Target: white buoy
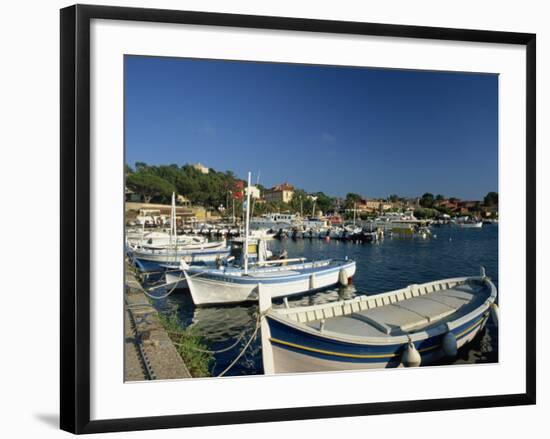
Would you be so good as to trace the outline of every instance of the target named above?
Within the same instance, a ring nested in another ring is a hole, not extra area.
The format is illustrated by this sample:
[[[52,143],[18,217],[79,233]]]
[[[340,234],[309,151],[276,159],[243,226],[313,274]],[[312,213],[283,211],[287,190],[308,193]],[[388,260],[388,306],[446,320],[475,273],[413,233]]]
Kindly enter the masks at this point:
[[[443,351],[447,357],[452,358],[456,356],[458,348],[457,343],[456,337],[453,333],[449,331],[443,336],[442,343],[442,347]]]
[[[499,317],[500,313],[498,305],[496,303],[492,303],[491,308],[491,316],[495,325],[498,326],[499,322]]]
[[[480,266],[480,275],[482,278],[486,278],[486,271],[484,266]]]
[[[407,346],[404,350],[402,354],[401,359],[402,364],[406,367],[416,367],[420,366],[421,362],[421,358],[420,354],[412,342],[409,342]]]
[[[340,285],[345,286],[349,285],[348,284],[348,275],[346,270],[345,269],[341,269],[339,272],[339,281]]]

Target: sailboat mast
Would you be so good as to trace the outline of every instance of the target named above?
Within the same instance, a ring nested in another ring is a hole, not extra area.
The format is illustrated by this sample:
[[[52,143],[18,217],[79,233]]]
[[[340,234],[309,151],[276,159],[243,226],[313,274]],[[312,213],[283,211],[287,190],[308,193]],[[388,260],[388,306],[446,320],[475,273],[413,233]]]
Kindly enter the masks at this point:
[[[174,248],[176,248],[177,240],[177,233],[175,223],[176,218],[175,201],[175,192],[172,193],[171,205],[171,209],[170,230],[170,241],[174,246]]]
[[[244,255],[244,273],[247,274],[248,272],[248,248],[249,226],[249,217],[251,189],[251,174],[252,173],[248,172],[248,183],[247,190],[245,220],[245,239],[244,246],[245,244]]]

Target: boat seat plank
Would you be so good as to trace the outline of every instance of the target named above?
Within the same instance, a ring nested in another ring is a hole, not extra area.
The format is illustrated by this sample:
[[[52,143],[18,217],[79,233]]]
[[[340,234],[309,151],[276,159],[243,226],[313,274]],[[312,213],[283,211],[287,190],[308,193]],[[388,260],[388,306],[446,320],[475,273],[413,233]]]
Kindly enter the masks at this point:
[[[324,331],[329,331],[344,334],[358,336],[383,336],[388,334],[384,333],[374,326],[369,324],[362,320],[356,318],[352,315],[348,315],[346,316],[342,316],[326,320],[324,326]],[[321,325],[320,320],[306,324],[310,327],[319,330]]]
[[[409,329],[430,322],[427,318],[415,312],[405,308],[401,305],[413,299],[409,299],[409,300],[361,312],[357,314],[364,318],[365,321],[376,322],[376,325],[382,328],[388,328],[384,333],[388,335],[396,334]]]
[[[348,303],[334,308],[334,317],[325,311],[324,331],[356,336],[398,336],[423,328],[427,328],[466,313],[478,306],[487,298],[486,294],[481,294],[484,286],[473,283],[456,285],[451,288],[439,289],[420,295],[414,295],[408,290],[395,296],[396,301],[385,298],[362,299],[356,303]],[[319,317],[311,315],[306,324],[312,328],[319,330],[321,325]]]
[[[431,300],[430,295],[413,298],[395,305],[404,308],[424,317],[430,322],[432,322],[440,319],[455,312],[457,308],[451,306],[443,303]]]

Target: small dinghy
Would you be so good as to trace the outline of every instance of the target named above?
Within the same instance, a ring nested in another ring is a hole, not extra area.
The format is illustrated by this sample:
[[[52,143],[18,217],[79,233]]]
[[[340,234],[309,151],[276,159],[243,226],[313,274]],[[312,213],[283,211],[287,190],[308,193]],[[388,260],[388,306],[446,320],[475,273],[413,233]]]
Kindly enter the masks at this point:
[[[272,308],[271,296],[260,290],[260,302],[263,364],[265,374],[328,371],[426,365],[444,357],[455,357],[458,349],[472,340],[484,327],[492,310],[497,321],[498,309],[495,303],[498,290],[481,268],[481,276],[453,278],[417,285],[411,285],[403,289],[370,296],[359,296],[352,299],[310,306],[289,308],[286,302],[284,308]]]

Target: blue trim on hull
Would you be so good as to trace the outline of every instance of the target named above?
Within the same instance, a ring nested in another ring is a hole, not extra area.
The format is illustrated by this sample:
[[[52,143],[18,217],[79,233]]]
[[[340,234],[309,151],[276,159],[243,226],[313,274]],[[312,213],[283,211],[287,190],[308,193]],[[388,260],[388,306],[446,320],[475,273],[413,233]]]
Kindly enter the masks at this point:
[[[263,284],[275,284],[292,282],[309,278],[313,274],[321,276],[345,269],[351,268],[356,262],[345,261],[337,264],[331,263],[323,267],[303,269],[295,269],[299,274],[285,276],[267,277],[251,277],[231,275],[229,270],[226,274],[221,271],[207,271],[197,276],[200,279],[206,279],[216,281],[239,284],[250,284],[255,285],[261,282]],[[199,273],[199,271],[191,269],[187,271],[191,275]],[[294,270],[292,265],[289,265],[284,268],[292,272]]]
[[[267,317],[272,339],[279,340],[296,346],[292,346],[282,343],[271,341],[274,347],[285,349],[305,355],[323,359],[345,363],[386,363],[398,365],[400,361],[400,355],[407,343],[383,345],[355,344],[330,339],[303,332],[299,330]],[[413,343],[421,353],[422,357],[429,355],[438,349],[444,334],[440,334]],[[485,312],[450,331],[455,335],[461,334],[460,339],[466,337],[478,328],[485,318]],[[360,356],[374,356],[371,358],[354,358],[353,355]],[[333,355],[317,351],[332,352],[339,355]],[[471,329],[462,334],[461,333],[471,327]],[[298,346],[303,346],[304,350]]]

